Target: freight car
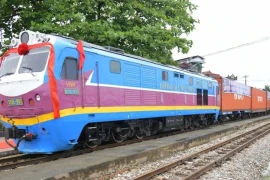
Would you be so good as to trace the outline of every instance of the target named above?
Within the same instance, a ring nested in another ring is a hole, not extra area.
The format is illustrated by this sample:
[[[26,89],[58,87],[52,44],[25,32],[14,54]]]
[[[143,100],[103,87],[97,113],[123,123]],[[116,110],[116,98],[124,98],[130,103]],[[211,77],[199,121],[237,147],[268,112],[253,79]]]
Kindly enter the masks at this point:
[[[252,87],[230,79],[223,77],[218,74],[216,74],[209,72],[204,72],[205,75],[214,78],[218,81],[220,88],[220,113],[218,117],[219,121],[224,121],[228,120],[241,119],[259,116],[269,114],[270,106],[270,96],[269,92]]]
[[[1,59],[0,82],[1,119],[6,127],[5,132],[6,139],[14,139],[17,144],[15,148],[24,153],[51,153],[73,149],[77,144],[92,148],[103,142],[112,140],[118,143],[130,138],[142,138],[163,131],[188,128],[210,124],[217,120],[219,113],[219,86],[217,81],[210,77],[200,74],[183,70],[174,66],[164,65],[144,58],[124,53],[123,50],[111,47],[104,47],[54,34],[42,34],[38,32],[24,31],[19,34],[19,39],[11,39],[12,48],[5,53]]]

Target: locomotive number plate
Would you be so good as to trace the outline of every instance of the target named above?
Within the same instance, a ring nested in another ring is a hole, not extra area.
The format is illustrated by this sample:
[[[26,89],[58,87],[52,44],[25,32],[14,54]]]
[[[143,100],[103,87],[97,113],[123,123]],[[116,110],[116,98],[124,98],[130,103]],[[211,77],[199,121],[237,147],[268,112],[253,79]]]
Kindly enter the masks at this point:
[[[18,106],[23,105],[23,102],[22,98],[11,98],[13,99],[8,99],[8,105],[11,106]]]

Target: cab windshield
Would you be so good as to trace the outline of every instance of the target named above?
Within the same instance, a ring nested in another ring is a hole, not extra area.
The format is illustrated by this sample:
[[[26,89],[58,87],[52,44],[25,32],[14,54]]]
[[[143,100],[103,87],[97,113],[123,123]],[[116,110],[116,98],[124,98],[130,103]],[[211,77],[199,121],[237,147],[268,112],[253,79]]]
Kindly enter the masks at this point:
[[[22,61],[20,65],[18,73],[20,74],[22,73],[26,73],[41,72],[44,70],[48,59],[49,53],[49,47],[45,46],[43,47],[37,48],[35,49],[31,49],[28,54],[23,56]]]
[[[12,53],[10,54],[6,57],[3,60],[1,64],[0,71],[0,78],[4,76],[11,75],[15,73],[20,59],[20,56],[16,53]]]

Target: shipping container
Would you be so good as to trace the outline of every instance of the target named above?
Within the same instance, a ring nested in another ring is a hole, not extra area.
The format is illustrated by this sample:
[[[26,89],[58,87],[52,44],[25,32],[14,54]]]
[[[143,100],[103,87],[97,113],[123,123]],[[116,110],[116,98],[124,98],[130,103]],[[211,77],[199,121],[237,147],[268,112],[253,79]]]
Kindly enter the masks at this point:
[[[253,87],[251,88],[252,102],[252,111],[253,113],[256,112],[266,111],[267,107],[267,92],[263,90],[261,90]]]
[[[267,91],[267,110],[270,110],[270,92]]]
[[[220,87],[220,98],[219,95],[220,101],[220,115],[224,115],[235,114],[241,113],[242,118],[243,117],[252,115],[249,113],[254,113],[254,115],[260,115],[266,113],[270,114],[270,92],[267,92],[244,84],[221,76],[219,74],[215,74],[209,71],[202,74],[215,78],[219,83]],[[256,112],[261,112],[260,114]],[[234,78],[234,76],[231,77]]]
[[[241,83],[227,78],[221,78],[218,80],[221,88],[221,105],[220,109],[222,114],[229,112],[243,111],[248,112],[251,110],[251,87],[247,85]]]

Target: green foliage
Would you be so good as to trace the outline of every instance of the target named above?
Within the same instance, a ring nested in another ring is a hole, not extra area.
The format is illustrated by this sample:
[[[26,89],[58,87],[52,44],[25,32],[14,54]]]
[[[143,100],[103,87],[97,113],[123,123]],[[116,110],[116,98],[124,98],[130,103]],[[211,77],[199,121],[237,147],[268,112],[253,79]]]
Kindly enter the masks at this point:
[[[104,46],[111,46],[120,48],[125,50],[125,52],[149,58],[167,64],[176,64],[172,59],[172,55],[171,50],[176,47],[179,52],[187,53],[192,45],[192,41],[182,37],[194,30],[197,21],[190,15],[197,7],[188,0],[95,0],[68,0],[64,1],[46,0],[35,0],[31,1],[21,0],[0,0],[0,27],[4,28],[7,37],[10,37],[24,29],[28,29],[45,33],[56,33],[68,36]],[[17,16],[21,17],[14,21],[14,19]]]
[[[3,131],[4,130],[4,126],[0,120],[0,131]]]
[[[0,58],[8,49],[8,47],[0,47],[1,48],[0,51]],[[10,40],[6,40],[5,42],[4,40],[4,44],[10,44]]]
[[[270,92],[270,86],[269,85],[265,85],[265,88],[263,90]]]

